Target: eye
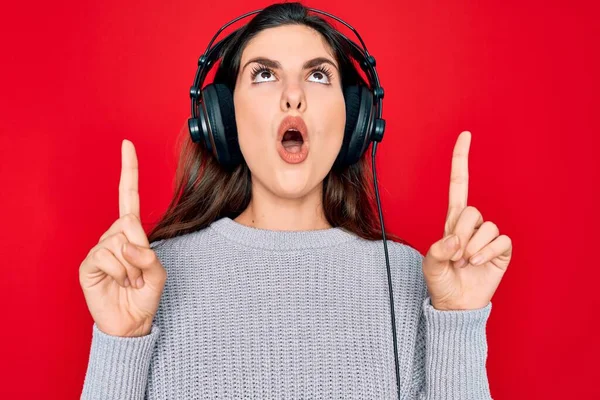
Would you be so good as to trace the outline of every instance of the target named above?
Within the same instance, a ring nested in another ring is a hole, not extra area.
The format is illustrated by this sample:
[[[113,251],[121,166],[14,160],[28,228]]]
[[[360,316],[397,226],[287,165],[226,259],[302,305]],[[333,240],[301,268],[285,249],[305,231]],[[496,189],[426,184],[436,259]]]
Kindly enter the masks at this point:
[[[252,83],[259,83],[271,81],[275,80],[274,72],[269,68],[263,65],[259,64],[252,69],[251,73],[251,77]],[[312,70],[309,77],[314,77],[315,79],[310,81],[324,84],[329,85],[332,77],[332,72],[326,66],[322,65]]]
[[[313,76],[317,79],[313,81],[316,82],[321,83],[329,85],[332,74],[331,72],[326,66],[322,65],[311,71],[311,75],[309,76]]]
[[[268,81],[270,77],[274,77],[273,71],[265,66],[261,65],[254,67],[251,72],[251,79],[253,83],[259,83],[263,82]],[[255,81],[258,76],[261,80]]]

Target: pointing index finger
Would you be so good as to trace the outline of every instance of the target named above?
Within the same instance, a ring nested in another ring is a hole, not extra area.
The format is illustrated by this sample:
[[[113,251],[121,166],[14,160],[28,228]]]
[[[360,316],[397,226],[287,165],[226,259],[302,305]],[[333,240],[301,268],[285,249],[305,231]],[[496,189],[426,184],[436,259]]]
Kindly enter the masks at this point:
[[[131,141],[126,139],[122,140],[121,153],[122,164],[119,187],[119,213],[120,217],[127,214],[131,213],[140,218],[140,205],[138,187],[138,162],[134,145]]]
[[[462,211],[467,207],[469,171],[468,170],[468,160],[471,138],[471,133],[468,131],[463,131],[459,136],[455,145],[452,158],[452,163],[449,193],[449,204],[446,225],[446,230],[445,235],[452,233],[455,225]]]

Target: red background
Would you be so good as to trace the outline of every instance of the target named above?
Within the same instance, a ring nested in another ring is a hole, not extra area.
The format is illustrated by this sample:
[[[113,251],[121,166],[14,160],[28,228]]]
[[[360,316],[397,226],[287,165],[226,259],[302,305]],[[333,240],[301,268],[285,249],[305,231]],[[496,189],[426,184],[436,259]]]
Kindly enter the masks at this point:
[[[527,399],[600,398],[597,373],[600,369],[598,231],[599,222],[598,103],[598,11],[592,2],[417,2],[373,0],[368,7],[349,7],[347,1],[310,1],[305,4],[334,13],[355,26],[378,61],[378,69],[386,94],[383,113],[387,120],[386,136],[378,151],[378,175],[388,230],[413,242],[423,254],[441,236],[446,215],[452,147],[461,130],[472,131],[469,202],[513,240],[514,258],[493,300],[494,306],[488,325],[488,372],[493,399]],[[118,188],[121,140],[126,137],[135,143],[139,158],[142,220],[148,230],[166,207],[171,195],[176,153],[175,139],[189,112],[189,91],[198,57],[214,33],[225,22],[245,12],[265,6],[266,2],[137,1],[123,2],[113,0],[53,3],[9,2],[0,17],[2,79],[0,100],[1,204],[0,355],[0,399],[79,399],[88,359],[92,324],[78,281],[78,269],[83,258],[118,215]]]

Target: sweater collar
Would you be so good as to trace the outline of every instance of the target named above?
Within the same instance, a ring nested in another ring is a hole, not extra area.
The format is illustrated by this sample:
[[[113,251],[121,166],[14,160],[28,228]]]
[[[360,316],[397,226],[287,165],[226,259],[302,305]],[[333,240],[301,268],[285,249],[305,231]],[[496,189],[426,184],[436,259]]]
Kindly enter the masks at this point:
[[[358,236],[339,227],[335,227],[315,230],[293,231],[284,231],[261,229],[248,226],[239,223],[228,217],[224,217],[213,222],[210,226],[210,228],[227,238],[233,241],[249,247],[270,250],[295,250],[330,247],[359,238]]]

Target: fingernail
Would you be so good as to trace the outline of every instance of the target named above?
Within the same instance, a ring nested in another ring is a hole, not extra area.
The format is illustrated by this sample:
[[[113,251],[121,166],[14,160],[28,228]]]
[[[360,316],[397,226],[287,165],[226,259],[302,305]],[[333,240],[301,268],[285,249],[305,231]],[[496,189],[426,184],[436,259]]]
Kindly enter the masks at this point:
[[[475,265],[480,265],[483,260],[483,256],[480,254],[481,255],[476,255],[471,261],[472,264]]]
[[[137,278],[136,284],[138,289],[143,287],[144,283],[144,281],[142,277],[141,276]]]
[[[122,250],[123,253],[125,254],[125,253],[130,257],[136,257],[134,256],[138,253],[137,252],[134,246],[128,245],[127,243],[123,243]]]
[[[462,249],[459,249],[456,255],[458,259],[459,258],[462,257],[462,256],[464,252],[465,251],[461,248]]]
[[[463,267],[467,262],[462,258],[458,260],[455,264],[456,267],[459,268]]]
[[[125,287],[129,287],[130,285],[130,281],[127,277],[124,282]]]
[[[446,245],[447,249],[451,250],[455,248],[458,244],[458,237],[455,235],[451,235],[444,240],[444,244]]]

